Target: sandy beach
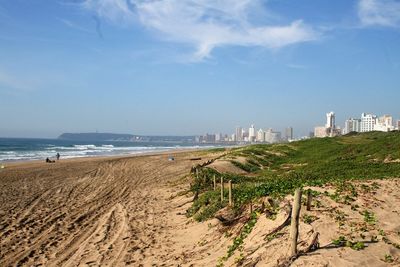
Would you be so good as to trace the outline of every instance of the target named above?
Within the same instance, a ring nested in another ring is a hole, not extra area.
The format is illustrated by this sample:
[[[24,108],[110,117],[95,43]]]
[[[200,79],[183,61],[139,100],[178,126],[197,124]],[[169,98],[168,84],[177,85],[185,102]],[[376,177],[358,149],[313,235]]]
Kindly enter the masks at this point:
[[[190,207],[193,194],[186,194],[189,187],[188,175],[193,165],[218,157],[220,154],[200,151],[173,152],[174,161],[167,160],[170,153],[130,157],[78,159],[62,161],[52,164],[37,162],[12,164],[0,171],[0,266],[9,266],[215,266],[225,254],[235,235],[242,226],[241,222],[229,228],[223,227],[216,218],[200,223],[186,217],[185,212]],[[225,262],[225,266],[277,266],[280,259],[286,256],[288,244],[287,232],[268,243],[264,238],[269,231],[281,223],[286,215],[284,206],[273,222],[261,215],[253,231],[244,244],[244,250]],[[299,258],[292,266],[361,266],[395,266],[396,262],[390,264],[380,260],[387,253],[398,255],[398,249],[384,242],[370,244],[368,248],[360,252],[347,248],[327,248]],[[400,184],[399,179],[379,181],[378,195],[360,195],[359,207],[367,206],[375,212],[381,228],[393,242],[399,242],[400,197],[396,189]],[[332,212],[346,211],[356,226],[360,216],[343,205],[338,205],[321,195],[320,200],[324,207],[309,214],[319,217],[314,230],[321,233],[321,246],[329,246],[332,240],[351,228],[337,227]],[[305,246],[310,238],[311,226],[302,222],[300,238]],[[192,157],[201,157],[201,161],[192,161]],[[243,252],[247,261],[239,261]],[[291,202],[290,195],[286,201]]]
[[[23,265],[64,266],[96,265],[109,266],[163,264],[176,262],[172,255],[171,236],[174,230],[168,214],[174,210],[169,200],[177,191],[168,184],[181,179],[188,174],[194,162],[189,160],[192,152],[174,153],[175,161],[168,161],[167,154],[105,159],[76,159],[49,164],[38,162],[13,164],[0,171],[0,197],[1,245],[0,260],[1,266]]]

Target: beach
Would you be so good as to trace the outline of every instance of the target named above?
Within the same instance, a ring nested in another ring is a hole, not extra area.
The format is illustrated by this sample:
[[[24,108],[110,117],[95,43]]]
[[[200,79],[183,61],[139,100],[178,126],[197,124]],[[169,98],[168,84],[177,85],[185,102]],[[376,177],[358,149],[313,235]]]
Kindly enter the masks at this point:
[[[186,210],[192,206],[193,194],[188,191],[190,184],[189,174],[193,166],[219,157],[224,152],[183,151],[130,157],[92,158],[62,160],[53,164],[47,164],[43,162],[13,163],[0,171],[0,266],[7,266],[216,266],[226,254],[233,240],[243,227],[249,210],[243,209],[243,220],[229,227],[224,226],[215,218],[202,222],[197,222],[186,216]],[[326,207],[308,213],[319,217],[314,230],[320,232],[320,245],[328,247],[299,258],[292,266],[356,266],[361,263],[365,266],[391,266],[381,260],[387,252],[398,256],[398,250],[386,242],[370,243],[367,249],[358,251],[348,248],[328,248],[331,242],[347,229],[335,226],[337,218],[331,217],[329,212],[343,210],[351,214],[350,208],[336,203],[321,195],[320,200]],[[265,235],[280,224],[286,218],[285,203],[292,202],[291,195],[282,200],[282,206],[274,221],[262,215],[243,245],[242,250],[226,261],[224,266],[278,266],[278,261],[287,256],[289,242],[287,232],[283,232],[273,240],[265,242]],[[378,193],[372,197],[363,194],[358,202],[361,209],[365,206],[373,210],[381,227],[392,241],[398,242],[399,194],[394,188],[399,187],[400,179],[380,181]],[[303,221],[300,225],[300,244],[305,247],[310,239],[311,226]],[[349,219],[356,221],[358,212],[353,213]],[[242,254],[246,256],[246,261],[239,262]],[[210,166],[220,166],[218,161]],[[315,189],[321,191],[333,189]]]
[[[0,203],[1,243],[0,261],[2,266],[20,265],[67,266],[89,265],[116,266],[128,265],[174,263],[175,259],[171,257],[171,237],[173,230],[168,214],[174,211],[174,207],[170,205],[169,199],[177,193],[176,188],[167,185],[181,179],[188,174],[193,164],[191,152],[173,153],[175,160],[169,162],[167,154],[162,154],[121,158],[99,158],[62,161],[52,164],[38,162],[13,164],[0,171],[1,195]]]

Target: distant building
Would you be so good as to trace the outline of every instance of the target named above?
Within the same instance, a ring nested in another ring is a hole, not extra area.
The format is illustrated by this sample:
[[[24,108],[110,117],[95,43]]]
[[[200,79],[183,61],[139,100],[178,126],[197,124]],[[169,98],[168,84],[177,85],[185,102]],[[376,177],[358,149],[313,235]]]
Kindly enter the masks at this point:
[[[235,132],[236,140],[234,141],[243,141],[243,131],[242,127],[236,127],[236,134]]]
[[[330,112],[326,114],[327,121],[325,125],[326,126],[319,126],[315,127],[314,132],[314,136],[318,138],[331,137],[337,136],[341,134],[341,131],[339,127],[336,127],[336,121],[335,114],[334,112]]]
[[[289,127],[285,129],[285,139],[288,141],[293,140],[293,128],[291,127]]]
[[[261,129],[259,129],[258,133],[257,131],[257,136],[256,141],[259,142],[265,142],[265,132]]]
[[[376,125],[377,116],[372,114],[361,113],[361,121],[360,132],[367,132],[374,131],[375,123]]]
[[[219,142],[223,141],[223,137],[221,133],[217,133],[216,135],[215,133],[215,142]]]
[[[400,120],[398,120],[397,123],[397,130],[400,130]]]
[[[360,132],[361,130],[361,119],[358,119],[350,118],[345,121],[345,127],[343,133],[343,134],[347,134],[351,132]]]
[[[336,128],[335,121],[335,114],[334,112],[330,112],[326,114],[327,119],[326,128],[330,128],[332,129]]]
[[[324,138],[329,136],[328,129],[324,126],[318,126],[314,128],[314,137],[319,138]]]
[[[269,143],[277,143],[281,141],[281,133],[279,132],[275,132],[271,129],[268,129],[265,133],[265,141]]]
[[[388,132],[394,130],[395,128],[393,125],[393,120],[392,116],[388,115],[384,115],[384,116],[377,118],[376,122],[374,126],[374,130],[377,131]]]
[[[254,142],[256,139],[256,134],[254,125],[251,125],[250,129],[249,127],[249,140],[247,141]]]
[[[200,143],[215,143],[216,139],[216,135],[212,134],[208,134],[208,133],[202,136],[197,137],[199,138],[196,137],[196,141]]]

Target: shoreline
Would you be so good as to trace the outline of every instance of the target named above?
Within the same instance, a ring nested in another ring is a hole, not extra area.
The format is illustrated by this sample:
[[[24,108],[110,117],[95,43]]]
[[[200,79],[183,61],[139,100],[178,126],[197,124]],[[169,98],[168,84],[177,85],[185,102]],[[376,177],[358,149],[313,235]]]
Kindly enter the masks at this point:
[[[26,165],[30,165],[47,164],[51,166],[55,164],[56,166],[63,163],[82,162],[101,161],[121,159],[137,158],[142,157],[158,156],[172,154],[170,155],[175,155],[183,153],[192,152],[206,151],[214,148],[208,148],[210,147],[204,148],[199,147],[197,148],[191,148],[173,149],[169,150],[141,152],[134,154],[107,155],[95,156],[88,156],[76,157],[62,158],[54,163],[46,163],[44,159],[40,160],[36,159],[28,160],[4,161],[0,161],[0,166],[4,166],[5,168],[14,167],[22,167]]]

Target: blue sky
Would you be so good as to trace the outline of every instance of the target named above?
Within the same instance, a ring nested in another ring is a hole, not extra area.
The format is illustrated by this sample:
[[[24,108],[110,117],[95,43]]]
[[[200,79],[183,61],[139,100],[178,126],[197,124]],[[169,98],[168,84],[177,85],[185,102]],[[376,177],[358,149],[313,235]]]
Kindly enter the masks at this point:
[[[399,119],[400,79],[400,0],[213,0],[43,0],[39,1],[19,0],[0,0],[0,136],[31,137],[55,137],[63,132],[90,132],[94,131],[145,134],[199,134],[209,132],[231,133],[238,124],[246,128],[253,122],[257,128],[272,128],[279,130],[293,125],[296,135],[305,135],[316,125],[323,125],[326,112],[334,110],[341,125],[347,117],[359,117],[361,112],[371,112],[380,115],[388,113]]]

